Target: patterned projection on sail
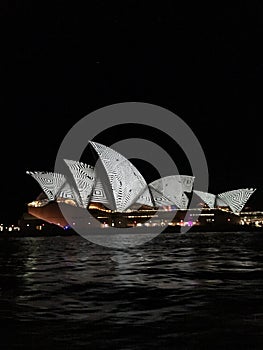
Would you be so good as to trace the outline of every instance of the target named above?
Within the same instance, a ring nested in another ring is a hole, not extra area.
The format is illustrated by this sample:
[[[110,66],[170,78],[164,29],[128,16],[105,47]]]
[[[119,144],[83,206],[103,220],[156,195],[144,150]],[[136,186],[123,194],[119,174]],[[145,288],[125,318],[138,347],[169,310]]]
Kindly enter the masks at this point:
[[[158,182],[167,181],[175,182],[175,186],[177,189],[180,188],[180,193],[178,196],[178,190],[177,193],[178,198],[176,199],[177,207],[182,209],[186,209],[188,205],[189,200],[187,196],[186,196],[184,192],[191,192],[192,190],[193,184],[195,177],[186,175],[174,175],[169,181],[170,176],[167,177],[167,180],[158,179],[148,186],[147,187],[147,191],[143,192],[139,197],[136,202],[142,204],[152,206],[152,205],[161,206],[174,205],[175,203],[171,198],[169,193],[169,198],[165,197],[164,193],[162,191],[163,186],[160,188],[156,181]],[[152,203],[152,198],[153,200],[154,203]],[[155,185],[156,182],[157,187]],[[154,190],[154,186],[156,187]]]
[[[48,199],[52,201],[55,200],[57,193],[61,187],[62,187],[66,180],[65,176],[62,174],[49,172],[27,171],[26,173],[30,175],[37,181],[48,198]]]
[[[101,144],[94,142],[90,142],[93,147],[98,154],[107,174],[113,193],[117,210],[121,212],[126,210],[128,208],[135,202],[139,195],[143,192],[147,185],[146,181],[134,165],[127,159],[123,156],[117,152]]]
[[[187,207],[188,203],[188,199],[186,195],[184,193],[182,183],[179,182],[180,178],[176,175],[172,176],[169,176],[161,178],[152,182],[149,186],[151,190],[155,190],[160,196],[165,198],[170,202],[173,204],[164,204],[167,205],[175,205],[179,208],[181,209],[185,209]]]
[[[224,201],[230,207],[233,212],[235,212],[239,213],[243,208],[245,204],[253,193],[254,193],[256,189],[250,188],[246,188],[244,189],[239,189],[226,192],[219,194],[218,193],[218,197]]]
[[[90,202],[96,202],[101,203],[107,206],[108,207],[110,206],[110,202],[107,196],[103,185],[101,180],[98,178],[96,178],[94,187],[91,195]]]
[[[58,193],[57,196],[57,198],[70,199],[74,200],[76,202],[77,206],[81,207],[82,205],[82,203],[79,195],[75,188],[70,184],[67,181],[62,187]]]
[[[208,205],[209,208],[214,208],[215,206],[216,195],[215,195],[211,193],[204,192],[202,191],[194,190],[193,192],[198,196],[199,196],[204,203]]]
[[[69,168],[72,174],[79,192],[83,208],[87,208],[90,198],[91,194],[94,184],[94,169],[93,167],[81,162],[77,161],[70,160],[64,159],[65,162]]]
[[[194,176],[184,175],[175,175],[173,176],[182,186],[183,193],[184,192],[190,193],[192,190],[195,177]]]
[[[144,191],[143,191],[141,195],[137,198],[136,203],[149,206],[155,206],[154,199],[153,201],[153,196],[150,192],[150,190],[148,186],[147,185]]]

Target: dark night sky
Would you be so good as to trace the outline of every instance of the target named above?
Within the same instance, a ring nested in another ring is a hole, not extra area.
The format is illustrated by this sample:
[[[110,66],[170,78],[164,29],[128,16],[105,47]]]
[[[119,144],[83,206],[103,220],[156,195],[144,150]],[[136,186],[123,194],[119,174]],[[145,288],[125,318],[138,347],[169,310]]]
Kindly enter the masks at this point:
[[[152,103],[171,110],[184,120],[193,130],[204,149],[208,161],[210,176],[210,191],[216,193],[243,187],[254,187],[258,189],[251,202],[257,208],[263,208],[263,178],[261,172],[262,131],[261,127],[262,107],[263,60],[261,51],[263,28],[263,2],[244,2],[233,5],[208,7],[197,4],[193,7],[185,2],[166,1],[155,3],[143,1],[101,1],[95,0],[82,7],[78,4],[54,1],[48,6],[37,1],[18,2],[13,5],[6,1],[1,2],[1,60],[1,80],[4,87],[1,100],[2,111],[1,136],[2,192],[0,217],[2,221],[15,220],[23,211],[25,203],[34,199],[39,192],[39,188],[32,178],[25,174],[26,170],[52,170],[59,145],[69,129],[79,120],[92,111],[113,103],[133,101]]]

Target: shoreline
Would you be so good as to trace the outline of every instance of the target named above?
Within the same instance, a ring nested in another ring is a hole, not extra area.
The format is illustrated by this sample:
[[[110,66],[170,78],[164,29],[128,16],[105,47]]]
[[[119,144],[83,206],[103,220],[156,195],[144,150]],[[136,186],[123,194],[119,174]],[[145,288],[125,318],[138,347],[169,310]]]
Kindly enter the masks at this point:
[[[8,238],[45,237],[66,236],[64,237],[81,235],[72,229],[65,230],[60,228],[55,227],[41,232],[37,230],[29,230],[11,231],[0,232],[0,239]],[[226,225],[222,226],[218,225],[211,225],[207,226],[192,226],[186,233],[210,233],[214,232],[223,233],[238,232],[263,233],[263,227],[259,227],[246,225]],[[154,233],[160,228],[153,227],[152,229],[148,228],[147,229],[143,228],[142,229],[138,228],[135,233],[128,232],[127,229],[127,234],[145,234]],[[159,234],[174,233],[181,233],[181,226],[168,226]],[[90,235],[105,234],[119,234],[115,232],[112,233],[110,229],[106,228],[98,230],[95,228],[94,232],[89,232]],[[126,234],[122,232],[121,234]]]

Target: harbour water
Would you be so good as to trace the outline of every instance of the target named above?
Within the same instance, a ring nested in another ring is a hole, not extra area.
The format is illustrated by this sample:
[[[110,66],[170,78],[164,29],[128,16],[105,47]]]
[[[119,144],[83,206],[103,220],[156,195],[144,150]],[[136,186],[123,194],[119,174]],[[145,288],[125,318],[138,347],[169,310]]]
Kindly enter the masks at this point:
[[[263,234],[250,232],[222,233],[188,233],[182,234],[162,234],[145,244],[131,248],[112,249],[91,243],[80,236],[57,237],[13,238],[0,239],[0,289],[1,349],[153,349],[263,349]]]

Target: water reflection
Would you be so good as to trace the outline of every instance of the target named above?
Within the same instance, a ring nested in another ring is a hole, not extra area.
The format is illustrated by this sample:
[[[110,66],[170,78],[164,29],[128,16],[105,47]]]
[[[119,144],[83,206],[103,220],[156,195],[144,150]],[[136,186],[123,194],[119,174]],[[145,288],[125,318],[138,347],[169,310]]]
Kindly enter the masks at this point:
[[[240,335],[235,337],[235,328],[245,335],[244,343],[252,339],[260,343],[260,335],[263,331],[263,282],[262,278],[263,260],[263,237],[258,234],[193,234],[189,233],[181,235],[168,234],[159,236],[144,245],[136,247],[115,249],[99,246],[77,236],[67,237],[32,238],[5,240],[1,241],[0,250],[0,307],[1,318],[7,322],[19,323],[17,330],[18,339],[28,345],[32,340],[32,335],[37,339],[42,338],[44,348],[50,345],[43,335],[52,332],[52,337],[57,347],[66,340],[71,348],[89,344],[96,344],[97,348],[109,348],[114,345],[118,348],[134,348],[145,343],[149,347],[165,347],[172,340],[191,348],[198,339],[207,345],[207,334],[218,335],[226,342],[230,342],[226,335],[230,328],[236,344],[240,344]],[[144,330],[148,328],[159,338],[155,343],[151,336]],[[6,335],[5,342],[10,345],[12,338]],[[103,339],[110,339],[110,343],[103,343]],[[32,333],[28,332],[28,323]],[[130,339],[137,339],[134,344]],[[67,327],[67,335],[63,332]]]

